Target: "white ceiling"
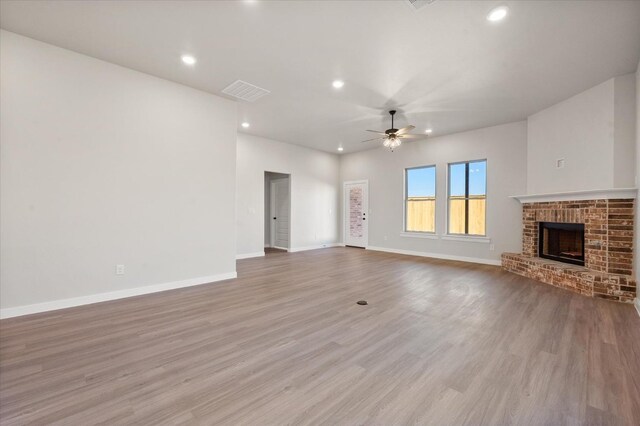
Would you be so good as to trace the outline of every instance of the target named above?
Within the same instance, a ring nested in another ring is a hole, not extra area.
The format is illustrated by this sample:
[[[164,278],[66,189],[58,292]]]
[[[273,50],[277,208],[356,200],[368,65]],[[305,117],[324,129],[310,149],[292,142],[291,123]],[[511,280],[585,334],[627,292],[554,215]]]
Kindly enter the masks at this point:
[[[4,29],[216,94],[238,78],[270,90],[271,94],[253,103],[240,103],[238,120],[252,123],[248,133],[333,152],[342,143],[346,153],[377,146],[359,142],[372,136],[364,130],[389,128],[387,112],[391,107],[399,109],[397,125],[414,124],[419,132],[431,126],[438,135],[516,121],[609,78],[635,71],[640,54],[640,1],[439,1],[415,11],[404,1],[255,1],[226,2],[132,1],[113,2],[61,1],[1,1],[0,24]],[[489,23],[485,18],[488,11],[501,3],[510,7],[509,17],[501,23]],[[179,57],[186,52],[195,55],[198,61],[194,67],[183,66]],[[344,89],[334,90],[330,83],[335,79],[345,80]]]

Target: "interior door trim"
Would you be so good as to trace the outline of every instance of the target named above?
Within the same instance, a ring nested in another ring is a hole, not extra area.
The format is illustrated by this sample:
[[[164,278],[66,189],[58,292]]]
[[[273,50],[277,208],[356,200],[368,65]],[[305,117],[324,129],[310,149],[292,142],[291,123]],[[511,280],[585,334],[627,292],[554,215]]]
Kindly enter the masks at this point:
[[[366,209],[367,216],[366,235],[366,243],[364,248],[366,249],[369,243],[369,234],[368,230],[370,222],[369,211],[369,179],[362,179],[360,180],[343,181],[342,192],[342,220],[343,224],[342,231],[342,241],[345,246],[349,246],[346,244],[347,228],[348,224],[346,218],[347,205],[346,204],[346,189],[347,185],[356,184],[361,184],[365,185],[366,197],[367,202]]]
[[[270,210],[269,214],[270,230],[270,243],[271,247],[283,250],[290,251],[291,249],[291,222],[292,224],[291,213],[292,211],[291,204],[291,175],[289,175],[285,178],[272,179],[270,182]],[[277,180],[287,180],[287,205],[288,215],[287,238],[287,242],[286,247],[282,247],[275,244],[277,239],[275,234],[276,228],[275,220],[271,219],[278,213],[275,210],[275,193],[274,188]]]

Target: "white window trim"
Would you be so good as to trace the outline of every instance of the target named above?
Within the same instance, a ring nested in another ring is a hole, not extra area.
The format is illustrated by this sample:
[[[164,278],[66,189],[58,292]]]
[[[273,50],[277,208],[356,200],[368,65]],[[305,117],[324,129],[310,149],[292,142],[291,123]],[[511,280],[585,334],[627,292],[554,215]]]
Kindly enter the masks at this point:
[[[438,235],[434,232],[422,232],[412,231],[406,232],[408,231],[404,231],[400,233],[401,238],[402,237],[416,238],[431,239],[438,239],[441,237]]]
[[[457,241],[471,242],[478,243],[491,243],[491,238],[484,236],[479,236],[459,234],[447,234],[440,237],[442,240]]]
[[[438,219],[437,215],[438,195],[438,188],[437,165],[432,163],[431,165],[427,165],[408,167],[403,168],[403,197],[402,201],[403,209],[403,219],[402,230],[400,236],[405,237],[432,238],[439,238],[436,233],[436,231],[432,232],[420,231],[407,231],[407,189],[408,191],[407,182],[407,170],[434,167],[435,179],[434,183],[435,187],[434,194],[434,230],[437,230]],[[412,235],[417,234],[419,235]]]
[[[446,212],[445,223],[445,233],[441,238],[444,240],[450,240],[465,241],[469,240],[473,242],[490,242],[487,216],[487,212],[489,188],[488,183],[489,166],[488,158],[482,159],[460,161],[447,163],[445,181]],[[450,166],[456,164],[462,164],[476,162],[480,161],[486,162],[485,187],[485,235],[463,234],[457,234],[449,233],[450,193]]]

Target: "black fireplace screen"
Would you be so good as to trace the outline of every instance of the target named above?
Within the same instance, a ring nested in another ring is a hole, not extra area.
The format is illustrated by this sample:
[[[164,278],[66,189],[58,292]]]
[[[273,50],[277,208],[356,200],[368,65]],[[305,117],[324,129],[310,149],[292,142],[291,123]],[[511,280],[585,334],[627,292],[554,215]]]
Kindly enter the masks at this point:
[[[584,224],[576,224],[545,222],[539,222],[539,256],[548,259],[579,265],[584,265]]]

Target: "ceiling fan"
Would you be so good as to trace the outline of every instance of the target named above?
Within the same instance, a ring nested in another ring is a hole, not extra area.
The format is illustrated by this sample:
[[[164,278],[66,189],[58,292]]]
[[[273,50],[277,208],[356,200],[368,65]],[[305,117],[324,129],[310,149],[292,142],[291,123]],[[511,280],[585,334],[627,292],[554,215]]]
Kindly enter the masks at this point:
[[[416,138],[425,137],[422,135],[417,135],[408,133],[416,127],[411,125],[410,125],[401,129],[394,129],[394,115],[396,114],[396,110],[392,110],[388,112],[391,116],[391,128],[383,132],[371,130],[366,130],[369,132],[376,133],[383,136],[381,136],[361,142],[367,142],[381,140],[383,141],[383,145],[392,151],[401,145],[403,139]]]

